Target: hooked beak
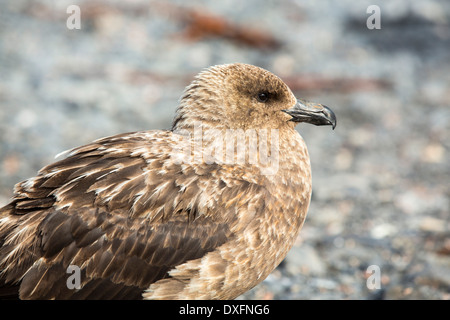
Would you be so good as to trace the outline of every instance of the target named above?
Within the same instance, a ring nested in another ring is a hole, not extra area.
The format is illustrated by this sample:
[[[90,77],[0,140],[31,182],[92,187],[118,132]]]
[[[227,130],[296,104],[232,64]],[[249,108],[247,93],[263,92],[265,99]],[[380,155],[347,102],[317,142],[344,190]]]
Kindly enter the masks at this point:
[[[289,121],[300,122],[304,122],[313,124],[318,126],[325,125],[331,125],[333,130],[335,129],[336,125],[336,117],[333,111],[326,106],[303,100],[298,99],[296,104],[292,108],[283,110],[282,111],[290,115],[293,118]]]

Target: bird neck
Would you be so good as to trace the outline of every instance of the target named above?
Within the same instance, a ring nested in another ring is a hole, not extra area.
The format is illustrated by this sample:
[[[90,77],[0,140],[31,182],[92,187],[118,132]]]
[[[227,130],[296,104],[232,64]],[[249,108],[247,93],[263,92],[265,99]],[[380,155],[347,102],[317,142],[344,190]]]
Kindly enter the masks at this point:
[[[304,170],[309,171],[309,159],[305,144],[302,138],[295,130],[290,128],[276,129],[232,129],[221,126],[212,126],[209,122],[193,121],[187,126],[178,126],[184,122],[179,122],[172,132],[177,141],[177,158],[184,159],[179,161],[213,164],[213,163],[246,166],[254,166],[260,169],[263,175],[276,175],[280,168],[288,167],[290,168],[298,162],[308,167]]]

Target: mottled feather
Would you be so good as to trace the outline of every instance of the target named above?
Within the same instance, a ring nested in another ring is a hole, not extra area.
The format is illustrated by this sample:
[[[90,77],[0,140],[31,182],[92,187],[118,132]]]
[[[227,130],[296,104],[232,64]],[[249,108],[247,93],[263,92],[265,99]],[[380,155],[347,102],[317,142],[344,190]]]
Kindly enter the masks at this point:
[[[305,144],[294,128],[295,124],[282,109],[293,105],[296,101],[289,89],[279,78],[260,68],[239,64],[214,67],[202,72],[186,90],[181,100],[171,131],[147,131],[126,133],[101,139],[66,152],[64,158],[41,169],[36,176],[16,185],[14,199],[0,210],[0,297],[27,299],[189,299],[234,298],[262,281],[281,261],[292,245],[305,218],[311,196],[311,180],[309,159]],[[280,143],[275,146],[280,155],[279,171],[274,175],[263,174],[264,165],[244,163],[225,163],[212,155],[213,161],[192,161],[203,157],[204,140],[181,162],[179,150],[197,145],[194,129],[199,122],[206,135],[211,128],[216,134],[228,129],[270,128],[279,130]],[[67,286],[68,266],[78,266],[80,271],[81,289],[72,289]],[[255,100],[254,93],[264,89],[273,91],[278,100],[264,106]]]

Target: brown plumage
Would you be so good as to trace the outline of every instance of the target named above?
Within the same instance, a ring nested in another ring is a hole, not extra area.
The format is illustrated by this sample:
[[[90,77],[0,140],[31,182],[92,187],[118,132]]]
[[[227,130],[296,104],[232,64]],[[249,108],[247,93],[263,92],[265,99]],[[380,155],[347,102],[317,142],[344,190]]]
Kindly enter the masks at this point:
[[[306,145],[294,127],[299,122],[336,126],[336,117],[327,107],[296,99],[290,90],[278,77],[260,68],[243,64],[232,64],[212,67],[200,73],[183,94],[171,131],[148,131],[123,134],[101,139],[69,151],[65,158],[41,169],[37,176],[16,185],[14,199],[0,210],[0,296],[32,299],[233,299],[261,282],[282,260],[293,244],[306,216],[311,196],[311,173]],[[68,266],[77,266],[80,271],[81,289],[68,288]]]

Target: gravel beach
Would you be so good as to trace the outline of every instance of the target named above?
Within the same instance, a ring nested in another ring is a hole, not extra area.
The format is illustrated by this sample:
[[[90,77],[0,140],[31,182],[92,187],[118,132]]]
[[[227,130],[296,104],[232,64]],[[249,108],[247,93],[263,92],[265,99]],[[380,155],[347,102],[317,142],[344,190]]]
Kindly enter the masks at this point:
[[[0,5],[0,207],[12,197],[14,184],[32,176],[61,152],[105,136],[131,131],[169,128],[182,91],[198,72],[211,65],[236,62],[250,63],[268,69],[282,78],[297,96],[329,106],[337,115],[337,130],[303,124],[297,127],[308,145],[313,173],[313,195],[308,216],[296,244],[282,263],[267,279],[238,299],[450,299],[450,2],[446,0],[379,1],[381,29],[367,28],[369,1],[227,1],[216,2],[206,1],[95,1],[5,0]],[[80,29],[70,29],[68,20],[73,12],[67,10],[70,5],[77,5],[81,11]]]

